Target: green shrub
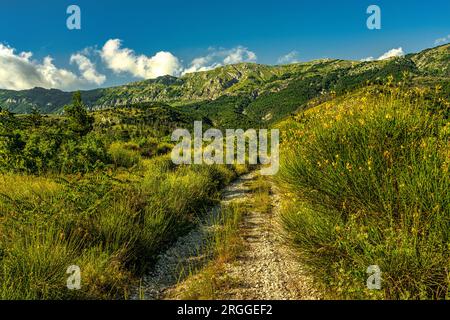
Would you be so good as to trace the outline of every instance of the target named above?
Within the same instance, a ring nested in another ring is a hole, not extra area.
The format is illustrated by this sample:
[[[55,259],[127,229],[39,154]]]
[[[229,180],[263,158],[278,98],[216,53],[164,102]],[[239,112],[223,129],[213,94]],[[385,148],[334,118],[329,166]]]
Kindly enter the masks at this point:
[[[336,106],[327,103],[318,108],[312,109],[297,118],[297,124],[290,125],[284,136],[284,145],[279,181],[288,193],[289,208],[284,211],[283,218],[284,224],[294,241],[309,261],[311,267],[336,295],[353,298],[385,297],[390,299],[405,298],[444,298],[448,295],[449,279],[448,267],[450,239],[448,150],[449,126],[439,113],[428,113],[427,101],[412,99],[395,89],[393,93],[373,96],[370,92],[357,98],[345,99]],[[383,290],[378,293],[365,289],[368,265],[379,265],[383,273]]]
[[[109,153],[111,157],[113,163],[116,167],[130,168],[139,164],[141,160],[139,151],[131,149],[129,144],[125,144],[121,142],[113,142],[109,148]]]

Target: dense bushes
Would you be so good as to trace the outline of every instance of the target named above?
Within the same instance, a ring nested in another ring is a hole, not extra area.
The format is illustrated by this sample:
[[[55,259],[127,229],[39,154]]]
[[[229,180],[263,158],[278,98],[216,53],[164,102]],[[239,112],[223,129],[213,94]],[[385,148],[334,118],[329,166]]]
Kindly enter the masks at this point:
[[[0,140],[0,170],[12,172],[23,172],[35,174],[41,174],[46,172],[61,173],[89,172],[102,167],[110,162],[105,145],[99,135],[92,133],[85,136],[76,138],[69,133],[65,133],[58,129],[50,128],[42,128],[31,130],[15,130],[12,135]]]
[[[133,128],[132,138],[127,128],[117,131],[114,123],[94,125],[94,117],[88,113],[80,99],[79,94],[75,94],[73,104],[65,107],[65,115],[61,117],[45,117],[35,111],[30,115],[15,115],[6,111],[0,111],[0,171],[34,174],[59,174],[86,173],[103,170],[107,167],[124,168],[131,168],[140,163],[141,158],[150,158],[155,156],[167,154],[172,148],[172,144],[166,142],[164,137],[158,137],[148,136],[148,132],[153,130],[150,125],[139,124],[139,128]],[[128,116],[132,116],[136,110],[128,110]]]
[[[138,165],[141,159],[140,154],[138,150],[138,146],[131,143],[114,142],[110,145],[109,149],[109,153],[111,156],[112,161],[116,167],[130,168],[136,165]]]
[[[45,119],[35,111],[30,116],[17,116],[6,111],[0,112],[0,170],[11,172],[22,172],[36,174],[40,174],[48,172],[61,173],[89,172],[103,167],[109,163],[109,159],[103,137],[92,131],[94,119],[87,112],[81,101],[79,94],[75,94],[73,104],[65,108],[66,115],[63,121],[53,121]]]
[[[389,299],[406,298],[446,298],[449,293],[450,200],[449,153],[449,125],[444,115],[445,110],[430,113],[429,102],[409,92],[392,89],[390,94],[377,94],[372,91],[343,98],[334,105],[327,103],[299,115],[296,120],[285,124],[284,146],[279,181],[286,191],[289,204],[283,215],[284,224],[290,235],[309,263],[310,267],[327,285],[334,296],[353,298],[384,297]],[[368,290],[366,286],[366,268],[371,265],[378,265],[383,273],[382,291]]]

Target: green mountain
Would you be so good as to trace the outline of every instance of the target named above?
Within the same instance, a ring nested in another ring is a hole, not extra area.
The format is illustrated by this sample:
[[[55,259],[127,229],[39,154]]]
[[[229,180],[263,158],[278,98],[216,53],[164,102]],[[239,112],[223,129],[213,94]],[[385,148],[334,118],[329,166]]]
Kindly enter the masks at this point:
[[[398,80],[408,73],[411,83],[429,85],[442,84],[444,92],[450,93],[450,46],[448,44],[403,57],[380,61],[367,62],[326,59],[288,65],[270,66],[251,63],[244,63],[220,67],[210,71],[187,74],[181,77],[164,76],[154,79],[136,82],[121,86],[81,92],[87,106],[93,110],[98,110],[152,103],[164,103],[184,112],[188,112],[194,115],[209,118],[214,125],[223,126],[230,122],[256,125],[275,121],[305,106],[312,99],[324,99],[332,92],[339,95],[364,85],[368,82],[381,82],[392,74]],[[60,113],[65,105],[71,102],[72,93],[53,89],[36,88],[22,91],[0,90],[0,106],[16,113],[28,113],[35,107],[43,113]]]

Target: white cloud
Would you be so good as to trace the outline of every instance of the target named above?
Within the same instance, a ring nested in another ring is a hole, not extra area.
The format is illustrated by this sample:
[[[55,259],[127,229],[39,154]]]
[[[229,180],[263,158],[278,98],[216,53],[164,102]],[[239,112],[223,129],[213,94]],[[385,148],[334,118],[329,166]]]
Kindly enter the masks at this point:
[[[145,55],[137,55],[132,49],[126,48],[121,48],[122,43],[120,39],[110,39],[105,44],[100,52],[100,54],[107,67],[116,73],[128,73],[138,78],[147,79],[154,78],[165,75],[178,75],[182,69],[179,59],[169,52],[162,51],[157,53],[152,57],[149,57]]]
[[[446,43],[450,42],[450,34],[444,37],[440,38],[439,38],[435,40],[435,45],[445,44]]]
[[[206,71],[211,70],[218,67],[222,65],[221,63],[217,62],[213,62],[213,57],[211,56],[208,56],[204,57],[200,57],[196,58],[191,62],[190,67],[184,70],[182,74],[195,72]]]
[[[106,80],[106,76],[97,72],[95,64],[91,62],[89,58],[79,53],[71,55],[70,62],[76,64],[83,78],[87,81],[94,84],[99,85],[103,84]]]
[[[183,71],[183,74],[202,71],[207,71],[224,65],[235,64],[245,62],[257,62],[257,55],[252,51],[245,47],[241,46],[236,47],[231,49],[218,49],[211,48],[209,49],[210,53],[207,55],[202,57],[198,57],[192,60],[190,66]]]
[[[368,62],[376,60],[375,59],[375,58],[371,56],[366,58],[361,59],[362,62]]]
[[[104,84],[108,78],[97,70],[96,65],[89,57],[94,54],[99,55],[104,66],[117,74],[126,73],[138,78],[149,79],[165,75],[171,75],[178,76],[186,73],[210,70],[225,65],[246,62],[257,62],[257,55],[244,46],[239,46],[229,49],[221,49],[210,48],[207,55],[193,59],[189,66],[185,68],[177,57],[170,52],[160,51],[153,56],[139,55],[132,49],[122,47],[121,39],[109,39],[100,50],[89,47],[70,56],[70,63],[78,68],[79,74],[63,68],[56,67],[51,56],[47,56],[41,61],[34,60],[32,52],[23,52],[17,53],[15,49],[0,43],[0,88],[16,90],[30,89],[34,87],[55,88],[68,91],[92,88],[93,85],[98,86]]]
[[[386,52],[382,55],[376,59],[375,58],[371,56],[363,59],[360,60],[362,61],[372,61],[376,60],[381,61],[379,60],[384,60],[395,57],[400,57],[405,55],[404,51],[403,51],[402,47],[398,47],[400,48],[395,48],[390,50]]]
[[[232,49],[227,52],[226,51],[227,55],[224,59],[223,62],[225,64],[235,64],[243,62],[254,62],[258,59],[257,58],[256,54],[253,52],[248,50],[247,48],[239,46],[239,47]]]
[[[388,59],[394,57],[399,57],[404,56],[404,52],[402,48],[400,46],[399,48],[395,48],[388,51],[378,58],[378,60],[383,60]]]
[[[30,52],[24,52],[16,53],[15,49],[9,46],[0,43],[0,88],[16,90],[30,89],[34,87],[55,88],[65,90],[72,90],[81,88],[85,88],[91,83],[96,83],[91,77],[89,80],[89,73],[81,77],[66,69],[55,67],[53,60],[50,56],[45,57],[42,62],[37,61],[32,59],[33,54]]]
[[[283,56],[279,57],[278,61],[276,62],[279,64],[286,64],[297,63],[298,61],[298,52],[296,51],[292,51],[287,54]]]

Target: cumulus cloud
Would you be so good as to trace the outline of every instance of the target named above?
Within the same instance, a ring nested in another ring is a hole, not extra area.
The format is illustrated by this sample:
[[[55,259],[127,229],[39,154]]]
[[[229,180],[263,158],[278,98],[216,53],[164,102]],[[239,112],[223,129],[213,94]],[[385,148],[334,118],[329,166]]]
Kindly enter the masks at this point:
[[[405,55],[404,51],[403,51],[402,47],[398,47],[400,48],[395,48],[388,51],[378,58],[378,60],[383,60],[388,59],[394,57],[400,57]]]
[[[72,55],[70,59],[70,63],[74,63],[77,65],[80,72],[83,78],[87,81],[94,84],[99,85],[103,84],[106,80],[106,76],[97,72],[95,64],[87,57],[81,53],[77,53]]]
[[[16,53],[15,49],[9,46],[0,43],[0,88],[6,89],[17,90],[30,89],[34,87],[53,88],[64,90],[73,90],[82,88],[86,88],[91,84],[99,84],[107,79],[95,71],[95,67],[87,58],[83,59],[77,56],[74,59],[83,75],[79,76],[68,70],[56,67],[51,56],[47,56],[40,62],[32,59],[33,55],[31,52],[22,52]]]
[[[440,38],[439,38],[435,40],[435,45],[445,44],[446,43],[450,42],[450,34],[444,37]]]
[[[183,74],[202,71],[207,71],[224,65],[235,64],[245,62],[257,62],[257,55],[252,51],[245,47],[241,46],[236,47],[231,49],[217,49],[211,48],[209,49],[210,53],[205,56],[193,59],[189,67],[184,70]]]
[[[154,78],[165,75],[178,75],[182,69],[179,59],[169,52],[162,51],[157,53],[151,57],[144,55],[137,55],[132,49],[126,48],[122,48],[122,41],[119,39],[110,39],[105,44],[100,52],[101,57],[107,67],[115,73],[129,73],[135,77],[145,79]]]
[[[183,74],[188,73],[196,72],[205,71],[211,70],[222,65],[220,62],[213,62],[213,59],[214,60],[212,56],[207,56],[203,57],[200,57],[193,59],[191,63],[189,68],[186,68],[183,72]]]
[[[235,64],[243,62],[254,62],[258,59],[255,53],[251,51],[244,47],[239,46],[239,47],[232,49],[225,53],[227,54],[223,61],[224,64]]]
[[[298,61],[298,52],[296,51],[292,51],[287,54],[283,56],[279,57],[278,61],[276,62],[279,64],[286,64],[297,63]]]
[[[404,51],[403,51],[402,47],[398,47],[400,48],[395,48],[390,50],[386,52],[382,55],[376,59],[375,58],[371,56],[363,59],[360,60],[362,61],[372,61],[379,60],[377,61],[384,60],[395,57],[400,57],[405,55]]]

